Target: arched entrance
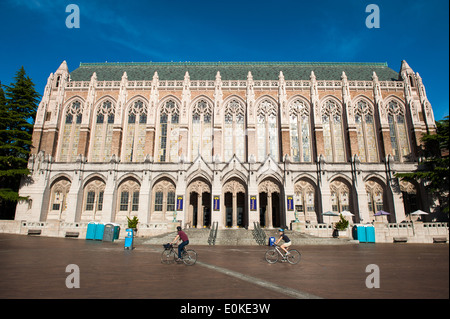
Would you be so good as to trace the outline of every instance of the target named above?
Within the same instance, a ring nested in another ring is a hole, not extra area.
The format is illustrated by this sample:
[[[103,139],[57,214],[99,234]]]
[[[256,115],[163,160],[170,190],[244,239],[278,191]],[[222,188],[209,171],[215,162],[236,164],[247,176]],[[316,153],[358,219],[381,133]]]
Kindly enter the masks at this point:
[[[211,189],[208,183],[202,180],[197,180],[188,185],[188,197],[189,201],[188,206],[188,219],[187,223],[192,227],[200,228],[207,227],[211,226]]]
[[[235,228],[240,227],[248,227],[248,218],[246,200],[246,194],[245,187],[243,183],[236,179],[232,179],[224,184],[223,188],[224,208],[225,206],[224,223],[225,227],[231,227]]]
[[[281,191],[278,183],[272,180],[265,180],[259,184],[258,188],[259,198],[260,220],[260,225],[267,228],[280,227],[284,226],[284,215],[282,211],[281,195]]]

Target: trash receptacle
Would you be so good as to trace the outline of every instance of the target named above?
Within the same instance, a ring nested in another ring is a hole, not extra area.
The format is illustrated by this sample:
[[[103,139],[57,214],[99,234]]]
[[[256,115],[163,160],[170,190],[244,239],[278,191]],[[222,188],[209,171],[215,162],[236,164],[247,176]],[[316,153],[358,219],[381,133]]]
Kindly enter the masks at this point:
[[[95,222],[89,222],[87,227],[86,238],[88,240],[94,240],[95,236],[95,234],[97,223]]]
[[[109,223],[104,226],[103,241],[108,241],[113,242],[114,240],[115,230],[115,226],[112,224]]]
[[[131,250],[133,249],[133,229],[129,228],[126,229],[127,234],[125,238],[124,249]]]
[[[366,242],[371,243],[375,243],[375,227],[372,225],[368,225],[364,228],[366,229]]]
[[[365,225],[358,225],[357,228],[357,238],[361,244],[361,242],[363,243],[367,242],[366,227]]]
[[[275,242],[275,237],[269,237],[269,246],[273,246]]]
[[[103,240],[104,228],[104,224],[100,223],[99,222],[96,226],[94,238],[94,240]]]

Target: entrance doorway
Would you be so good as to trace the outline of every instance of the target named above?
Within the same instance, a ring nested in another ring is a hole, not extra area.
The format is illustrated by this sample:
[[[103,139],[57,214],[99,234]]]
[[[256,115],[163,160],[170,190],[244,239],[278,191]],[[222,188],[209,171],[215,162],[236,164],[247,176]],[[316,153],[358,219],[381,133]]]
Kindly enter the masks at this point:
[[[245,213],[246,201],[244,193],[240,192],[234,195],[228,191],[224,196],[225,202],[224,201],[225,209],[225,227],[247,227],[248,222],[247,217]],[[236,214],[233,214],[233,203],[234,199],[236,202]]]
[[[260,210],[259,211],[260,223],[261,227],[265,227],[269,228],[276,227],[282,227],[281,218],[281,208],[280,197],[279,193],[271,193],[269,197],[267,192],[260,192],[259,195]]]
[[[271,179],[267,179],[262,182],[258,185],[259,195],[259,203],[260,225],[267,228],[280,227],[284,227],[285,222],[284,221],[285,217],[282,211],[283,206],[281,201],[282,197],[279,185],[275,180]]]
[[[211,226],[211,194],[209,185],[205,181],[201,180],[196,180],[190,184],[188,188],[189,197],[189,212],[188,219],[187,223],[194,227],[198,228],[209,227]]]

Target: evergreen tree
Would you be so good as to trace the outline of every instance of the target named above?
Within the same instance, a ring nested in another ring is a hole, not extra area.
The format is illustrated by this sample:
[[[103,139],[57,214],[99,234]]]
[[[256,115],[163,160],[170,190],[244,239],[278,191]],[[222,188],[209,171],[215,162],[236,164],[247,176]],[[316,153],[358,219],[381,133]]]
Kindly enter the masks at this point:
[[[409,173],[398,173],[395,176],[408,181],[416,181],[420,183],[424,183],[427,192],[432,200],[437,200],[439,210],[445,217],[448,221],[449,213],[449,187],[450,175],[449,167],[450,159],[448,154],[449,150],[449,138],[450,134],[449,125],[449,117],[447,116],[442,120],[436,122],[436,134],[425,134],[422,138],[423,145],[420,151],[421,159],[417,169],[413,172]]]
[[[0,218],[13,218],[17,201],[21,199],[18,194],[21,178],[29,173],[27,165],[32,143],[32,135],[34,120],[40,96],[35,90],[33,81],[27,76],[23,67],[21,67],[14,78],[15,81],[8,86],[4,85],[5,92],[0,84]]]

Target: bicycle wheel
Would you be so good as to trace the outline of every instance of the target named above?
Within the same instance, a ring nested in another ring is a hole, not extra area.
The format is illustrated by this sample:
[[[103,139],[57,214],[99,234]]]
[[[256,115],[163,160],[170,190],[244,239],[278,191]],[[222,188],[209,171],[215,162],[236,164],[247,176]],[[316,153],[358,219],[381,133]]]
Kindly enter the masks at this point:
[[[161,262],[167,264],[173,263],[175,260],[176,255],[174,251],[172,250],[164,250],[161,256]]]
[[[197,254],[194,250],[188,249],[190,250],[185,250],[182,255],[183,259],[183,262],[187,265],[193,265],[196,263],[197,259]]]
[[[300,261],[301,257],[301,255],[297,250],[293,249],[294,250],[289,250],[289,255],[287,255],[287,261],[291,264],[296,264]]]
[[[279,256],[278,252],[274,249],[269,249],[265,254],[265,258],[268,263],[273,264],[277,262],[279,257]]]

